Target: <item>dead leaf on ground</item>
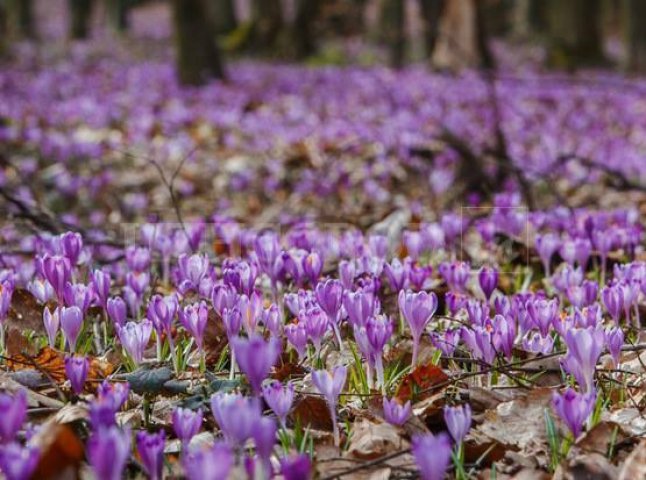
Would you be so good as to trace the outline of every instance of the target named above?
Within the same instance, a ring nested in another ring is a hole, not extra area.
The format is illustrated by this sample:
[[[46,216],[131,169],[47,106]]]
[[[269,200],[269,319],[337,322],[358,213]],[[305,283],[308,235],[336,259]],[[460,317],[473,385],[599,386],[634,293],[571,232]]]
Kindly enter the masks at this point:
[[[85,448],[72,423],[87,418],[87,408],[76,405],[67,405],[42,425],[32,440],[32,444],[38,447],[41,453],[38,465],[32,478],[46,479],[55,478],[77,478],[77,473],[85,455]]]
[[[615,423],[602,421],[596,425],[582,436],[572,448],[572,452],[592,453],[607,454],[611,442],[617,444],[622,442],[627,438],[621,431],[621,427]]]
[[[380,423],[372,422],[364,418],[355,421],[352,427],[352,433],[347,450],[347,454],[353,457],[365,460],[373,459],[408,448],[408,442],[402,438],[400,430],[396,427],[385,422]]]
[[[577,480],[582,479],[611,480],[615,479],[617,475],[617,467],[611,464],[603,454],[597,453],[587,453],[576,456],[568,461],[566,465],[560,465],[553,476],[554,480]]]
[[[325,430],[331,431],[333,427],[332,421],[327,403],[322,397],[313,395],[302,396],[297,402],[290,415],[290,417],[294,423],[298,423],[303,427],[309,426],[314,429]]]
[[[642,439],[638,446],[636,447],[628,457],[622,466],[617,480],[633,480],[646,478],[646,439]]]
[[[504,402],[498,405],[495,410],[489,410],[484,413],[482,423],[474,430],[510,449],[514,449],[528,455],[533,455],[544,463],[547,459],[548,445],[546,432],[544,412],[550,405],[552,397],[552,389],[536,389],[522,397],[508,402]]]
[[[13,371],[30,370],[35,370],[47,375],[54,381],[58,383],[63,383],[66,379],[64,358],[64,354],[47,346],[40,350],[37,355],[32,357],[27,355],[19,354],[13,356],[6,361],[7,368]],[[96,357],[90,357],[90,368],[88,374],[86,385],[86,391],[93,391],[100,380],[104,379],[111,374],[114,369],[113,365],[103,359]]]
[[[446,385],[449,378],[439,366],[428,364],[418,366],[412,373],[406,375],[403,379],[397,390],[396,396],[399,401],[403,403],[409,400],[416,401],[420,401],[430,396],[433,392],[433,386],[440,388]]]

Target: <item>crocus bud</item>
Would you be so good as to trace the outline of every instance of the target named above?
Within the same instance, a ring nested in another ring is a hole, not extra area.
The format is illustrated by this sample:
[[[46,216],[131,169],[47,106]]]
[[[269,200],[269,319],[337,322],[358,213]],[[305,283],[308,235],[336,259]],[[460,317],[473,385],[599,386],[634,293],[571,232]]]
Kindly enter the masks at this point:
[[[122,327],[117,327],[117,332],[121,343],[123,347],[137,365],[142,362],[145,349],[149,342],[152,331],[152,324],[149,320],[145,319],[141,323],[128,322]]]
[[[136,432],[136,440],[137,450],[143,467],[150,480],[161,480],[164,460],[165,432],[161,430],[156,433],[150,433],[143,431]]]
[[[236,360],[241,370],[245,373],[254,393],[258,395],[261,393],[261,385],[263,380],[268,377],[271,369],[275,364],[281,351],[281,344],[277,339],[271,338],[266,342],[261,336],[254,335],[250,338],[237,337],[231,340]]]
[[[290,382],[283,386],[278,380],[273,380],[273,381],[264,385],[262,391],[264,400],[278,418],[284,429],[286,426],[286,418],[291,408],[294,398],[294,385]]]
[[[177,407],[172,411],[172,423],[174,431],[177,437],[181,441],[183,445],[187,445],[194,436],[200,431],[203,418],[202,410],[193,411],[187,408]]]
[[[449,437],[444,432],[437,435],[427,434],[414,436],[412,443],[412,450],[420,476],[424,480],[443,480],[451,458],[451,442]]]
[[[87,442],[87,454],[88,460],[97,480],[117,480],[122,478],[123,471],[130,454],[130,432],[122,430],[115,426],[100,428],[94,431],[89,438]]]
[[[118,326],[124,326],[127,314],[127,307],[125,301],[120,297],[113,297],[108,299],[106,303],[106,307],[109,318],[111,319],[115,327]]]
[[[197,445],[191,448],[182,458],[182,464],[185,473],[188,480],[227,480],[234,463],[234,455],[232,449],[226,444],[222,442],[216,442],[213,446],[205,448],[201,446]]]
[[[410,401],[408,401],[403,405],[395,398],[388,400],[385,396],[383,399],[383,405],[384,419],[389,423],[393,425],[400,426],[406,422],[411,415],[412,410]]]
[[[496,288],[498,283],[498,272],[495,268],[483,267],[480,271],[478,275],[479,284],[484,294],[486,299],[489,300],[493,292]]]
[[[471,408],[469,404],[454,407],[446,406],[444,408],[444,419],[447,427],[456,444],[462,443],[471,426]]]
[[[49,344],[53,349],[55,347],[56,339],[60,324],[60,319],[59,308],[56,308],[53,313],[50,311],[49,307],[45,307],[43,311],[43,321],[45,329],[47,333]]]
[[[596,398],[596,392],[593,390],[587,393],[579,393],[569,387],[563,394],[553,393],[553,405],[554,409],[573,435],[575,439],[581,434],[584,424],[594,409]]]
[[[211,406],[213,414],[221,430],[232,445],[241,446],[252,436],[255,426],[262,416],[260,404],[257,398],[245,397],[239,394],[227,393],[218,393],[211,397]]]
[[[39,449],[34,446],[26,446],[24,447],[17,443],[13,442],[3,445],[0,451],[0,470],[4,475],[7,480],[27,480],[31,478],[38,464],[40,453]]]
[[[198,349],[202,349],[205,328],[206,328],[208,317],[208,309],[205,301],[201,301],[201,302],[186,306],[182,309],[179,309],[179,318],[181,323],[194,339]]]
[[[81,309],[75,305],[70,307],[60,307],[60,320],[61,328],[67,344],[73,353],[76,349],[76,345],[83,326],[83,315]]]
[[[347,367],[343,366],[336,366],[332,374],[326,370],[319,370],[312,372],[312,380],[314,385],[327,401],[333,421],[335,445],[339,447],[340,441],[338,427],[336,417],[336,407],[339,395],[344,387],[347,375]]]
[[[27,397],[25,389],[20,389],[12,395],[4,393],[0,393],[0,440],[5,443],[13,441],[13,440],[23,424],[27,414]]]
[[[68,379],[75,394],[80,395],[83,391],[88,374],[90,366],[90,362],[86,356],[69,355],[65,357],[65,371]]]
[[[398,299],[399,308],[402,315],[409,325],[413,339],[413,353],[412,364],[413,369],[417,363],[417,357],[419,346],[419,342],[426,327],[437,310],[438,302],[436,295],[432,292],[429,294],[423,291],[416,293],[409,290],[405,291],[400,291]]]

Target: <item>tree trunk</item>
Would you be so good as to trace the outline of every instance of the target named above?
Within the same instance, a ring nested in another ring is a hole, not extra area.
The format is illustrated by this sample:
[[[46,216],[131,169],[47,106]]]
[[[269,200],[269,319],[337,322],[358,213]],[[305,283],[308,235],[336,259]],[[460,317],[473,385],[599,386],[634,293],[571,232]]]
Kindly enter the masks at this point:
[[[216,41],[214,28],[207,13],[205,0],[172,0],[173,13],[175,26],[177,66],[180,83],[187,85],[200,85],[212,78],[224,78],[224,71]]]
[[[601,6],[601,0],[549,0],[548,15],[549,32],[552,46],[549,57],[550,63],[555,66],[560,67],[572,68],[584,65],[598,65],[604,62],[600,16]]]
[[[632,71],[646,73],[646,2],[643,0],[626,0],[626,12],[627,16],[626,23],[626,42],[628,53],[628,68]]]
[[[69,0],[69,4],[71,21],[71,37],[75,39],[86,39],[89,34],[89,28],[92,9],[92,0]]]
[[[389,50],[389,59],[390,65],[394,68],[402,68],[405,62],[406,47],[405,24],[405,0],[382,0],[382,5],[380,22],[382,31],[381,35]]]
[[[476,3],[482,0],[448,0],[440,22],[440,32],[435,49],[432,56],[432,63],[441,68],[459,69],[460,68],[481,66],[483,62],[482,55],[481,32],[479,32],[478,9]]]
[[[33,2],[30,0],[13,0],[18,1],[19,5],[18,16],[18,21],[20,33],[23,37],[30,38],[34,38],[33,6]]]
[[[226,34],[236,29],[238,25],[235,10],[234,0],[211,0],[209,3],[211,10],[210,14],[212,17],[216,33],[221,34]]]
[[[257,52],[274,52],[284,25],[281,0],[252,0],[252,21],[249,39],[246,46],[250,51]]]
[[[128,30],[128,13],[130,4],[130,0],[106,0],[106,8],[110,22],[114,29],[121,32]]]
[[[446,0],[420,0],[420,7],[423,19],[424,27],[424,36],[426,53],[429,57],[432,55],[436,45],[439,34],[439,28],[440,22],[446,2]]]
[[[296,15],[291,30],[291,41],[294,51],[294,57],[297,59],[303,59],[315,53],[316,47],[316,43],[314,39],[313,27],[319,13],[320,4],[320,0],[297,0],[296,5]]]

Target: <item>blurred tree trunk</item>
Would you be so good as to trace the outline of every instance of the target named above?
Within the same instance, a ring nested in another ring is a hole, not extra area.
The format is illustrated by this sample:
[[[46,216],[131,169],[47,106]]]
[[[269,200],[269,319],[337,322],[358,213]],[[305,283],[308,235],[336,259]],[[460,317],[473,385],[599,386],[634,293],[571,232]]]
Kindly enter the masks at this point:
[[[643,73],[646,72],[646,1],[642,0],[626,0],[626,12],[627,16],[626,23],[626,42],[628,53],[628,66],[630,70]]]
[[[406,47],[405,24],[405,0],[382,0],[380,16],[381,36],[388,48],[389,52],[389,63],[394,68],[402,68],[405,62]]]
[[[128,29],[128,13],[130,4],[130,0],[106,0],[106,8],[110,22],[114,29],[121,32]]]
[[[18,22],[20,33],[23,37],[30,38],[34,38],[35,36],[33,16],[33,4],[32,0],[13,0],[18,3]]]
[[[571,68],[583,65],[598,65],[604,62],[600,13],[601,9],[601,0],[549,0],[548,13],[549,34],[552,46],[550,50],[549,60],[553,66]]]
[[[214,26],[207,12],[206,0],[172,0],[175,29],[178,78],[183,85],[200,85],[212,78],[224,78],[224,71],[217,45]]]
[[[319,14],[321,4],[321,0],[296,0],[296,13],[293,25],[291,27],[291,35],[290,42],[294,51],[294,57],[297,59],[303,59],[313,54],[316,49],[316,43],[314,37],[313,27]]]
[[[69,0],[69,4],[71,21],[71,37],[75,39],[86,39],[89,34],[89,30],[92,7],[92,0]]]
[[[481,0],[447,0],[440,22],[439,35],[432,57],[432,63],[441,68],[455,69],[469,67],[477,67],[483,65],[483,52],[487,51],[486,45],[483,44],[483,33],[484,22],[482,18]]]
[[[210,4],[211,8],[211,13],[215,28],[216,33],[221,34],[226,34],[236,29],[238,25],[235,10],[234,0],[211,0]]]
[[[279,38],[284,26],[282,7],[281,0],[252,0],[252,18],[248,40],[245,45],[247,49],[253,52],[270,52],[275,51]]]
[[[420,7],[423,19],[424,27],[424,36],[426,52],[429,57],[432,55],[439,35],[439,28],[440,22],[446,2],[446,0],[420,0]]]

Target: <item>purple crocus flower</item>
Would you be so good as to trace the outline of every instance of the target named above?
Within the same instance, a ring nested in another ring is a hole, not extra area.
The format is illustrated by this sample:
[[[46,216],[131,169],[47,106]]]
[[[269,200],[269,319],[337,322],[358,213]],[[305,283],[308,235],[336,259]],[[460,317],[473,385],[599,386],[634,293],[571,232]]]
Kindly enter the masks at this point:
[[[383,399],[383,405],[384,419],[389,423],[396,426],[401,426],[410,418],[412,411],[411,402],[409,401],[402,405],[395,397],[389,400],[385,397]]]
[[[263,472],[266,476],[266,478],[270,478],[272,475],[271,457],[276,441],[277,426],[275,420],[272,418],[262,416],[254,427],[252,432],[256,453],[260,459],[263,467]]]
[[[559,304],[556,298],[549,300],[539,297],[535,297],[527,302],[526,305],[527,312],[533,324],[540,332],[543,337],[548,335],[553,323],[558,316]]]
[[[113,426],[100,428],[94,431],[89,438],[87,442],[87,457],[97,480],[120,480],[127,461],[130,455],[130,445],[131,441],[129,432],[120,429],[117,427]]]
[[[117,332],[121,343],[123,347],[137,365],[143,361],[144,352],[149,342],[153,328],[152,324],[149,320],[145,319],[141,323],[128,322],[122,327],[117,327]]]
[[[449,314],[453,316],[456,316],[458,312],[466,306],[468,300],[466,296],[462,294],[455,292],[450,291],[445,294],[445,302],[447,306]]]
[[[106,309],[109,317],[112,321],[114,326],[122,326],[125,324],[127,313],[127,309],[125,301],[120,297],[113,297],[108,299],[106,303]]]
[[[162,430],[156,433],[149,433],[145,431],[139,431],[136,435],[136,440],[137,450],[143,467],[150,480],[161,480],[164,460],[165,432]]]
[[[466,303],[466,308],[469,321],[472,325],[483,326],[489,320],[489,316],[490,308],[488,304],[482,301],[475,299],[469,299]]]
[[[54,309],[53,314],[47,306],[43,310],[43,321],[45,329],[46,330],[50,347],[54,348],[55,346],[57,334],[60,326],[60,321],[59,308]]]
[[[60,305],[63,302],[64,289],[71,277],[71,265],[69,260],[66,256],[54,255],[52,256],[46,255],[42,258],[41,265],[42,273],[45,279],[49,282],[56,294]]]
[[[197,290],[203,278],[207,275],[209,268],[209,261],[207,256],[196,254],[191,255],[181,254],[178,259],[178,273],[180,281],[179,289],[182,293],[191,290]]]
[[[217,422],[225,437],[233,446],[242,446],[252,436],[255,426],[259,422],[262,415],[260,404],[257,397],[243,397],[242,395],[233,393],[217,393],[211,397],[211,406],[213,414]]]
[[[496,353],[493,343],[493,327],[489,322],[485,327],[477,326],[473,326],[472,328],[462,327],[461,332],[462,339],[469,349],[473,357],[476,359],[484,361],[487,365],[491,365],[495,359]]]
[[[486,299],[489,300],[492,294],[496,288],[498,284],[498,270],[494,268],[484,267],[480,270],[478,275],[478,279],[480,287],[482,290]]]
[[[535,246],[543,265],[546,276],[550,276],[550,268],[551,260],[554,254],[558,249],[560,245],[560,240],[557,235],[551,233],[547,233],[543,235],[537,235],[535,241]]]
[[[55,294],[54,290],[51,285],[48,281],[39,279],[38,278],[31,281],[27,284],[27,289],[36,299],[39,303],[44,304],[48,302]]]
[[[272,303],[269,307],[264,309],[262,313],[261,319],[262,323],[267,329],[273,337],[281,339],[284,327],[284,321],[280,311],[277,305]]]
[[[5,443],[13,441],[16,435],[24,423],[27,413],[27,394],[25,390],[21,388],[12,395],[4,393],[0,393],[0,440]]]
[[[563,394],[553,393],[553,408],[566,425],[576,440],[583,430],[583,426],[593,411],[596,400],[596,391],[592,390],[586,393],[579,393],[568,387]]]
[[[245,373],[254,393],[258,396],[261,392],[261,384],[268,376],[272,367],[275,365],[281,350],[281,345],[279,340],[271,338],[266,342],[261,336],[255,335],[249,338],[245,338],[239,337],[232,339],[231,344],[234,351],[236,360],[241,370]]]
[[[109,274],[102,270],[94,270],[92,274],[92,283],[93,291],[99,303],[104,309],[107,308],[107,304],[110,293],[111,282],[111,278]]]
[[[337,400],[345,384],[347,373],[347,366],[336,366],[331,374],[326,370],[319,370],[312,372],[312,380],[316,388],[325,398],[328,404],[333,422],[335,447],[340,445],[340,440],[336,414],[336,410]]]
[[[501,315],[497,315],[492,319],[493,331],[493,343],[497,350],[502,351],[507,359],[511,360],[513,353],[513,349],[515,342],[517,330],[515,323],[511,317]]]
[[[67,344],[73,353],[76,349],[76,345],[83,326],[83,314],[80,308],[76,306],[69,307],[60,307],[60,325]]]
[[[177,437],[181,441],[184,446],[188,445],[191,439],[200,431],[203,418],[203,414],[201,409],[194,411],[187,408],[177,407],[172,411],[172,423],[174,431]]]
[[[455,350],[460,340],[460,329],[448,329],[442,333],[433,332],[431,336],[431,340],[434,346],[440,350],[444,356],[449,357],[453,356]]]
[[[244,295],[239,295],[236,307],[241,313],[242,326],[249,337],[254,334],[261,316],[263,305],[263,298],[259,293],[253,292],[250,296]]]
[[[232,286],[224,284],[218,284],[213,287],[211,294],[211,299],[214,310],[222,318],[225,309],[231,310],[236,305],[238,294]]]
[[[409,290],[399,292],[398,302],[400,311],[404,318],[408,323],[410,327],[413,340],[412,368],[416,366],[418,357],[419,343],[426,327],[437,310],[438,302],[436,295],[432,292],[429,294],[423,291],[416,293]]]
[[[432,266],[424,266],[417,263],[410,264],[408,275],[411,286],[416,290],[419,291],[423,289],[426,281],[432,274]]]
[[[449,287],[450,290],[460,293],[466,293],[466,285],[470,277],[471,269],[469,263],[465,262],[454,262],[452,263],[442,263],[439,267],[439,272]]]
[[[410,266],[408,262],[401,262],[398,258],[394,258],[391,263],[386,263],[384,266],[384,271],[389,282],[391,291],[398,292],[408,286]]]
[[[64,301],[67,306],[78,306],[85,315],[92,302],[94,294],[93,290],[88,286],[84,284],[78,283],[73,284],[67,283],[64,289]]]
[[[264,400],[278,418],[283,428],[286,428],[286,418],[292,406],[294,398],[294,385],[290,382],[283,386],[278,380],[274,380],[264,385],[262,391]]]
[[[466,404],[455,407],[444,406],[444,419],[448,430],[456,444],[461,444],[463,441],[471,426],[472,414],[470,404]]]
[[[292,323],[285,326],[285,334],[288,341],[294,348],[298,354],[299,360],[305,359],[308,338],[307,329],[303,323]]]
[[[348,319],[351,325],[357,325],[364,326],[368,318],[378,313],[379,307],[379,302],[373,293],[359,289],[354,292],[347,291],[344,296],[343,301],[343,305],[348,316]]]
[[[70,382],[72,389],[76,395],[80,395],[83,391],[86,380],[89,372],[90,364],[89,360],[86,356],[71,355],[65,356],[65,369],[66,375]]]
[[[83,242],[82,237],[79,233],[73,232],[66,232],[60,236],[60,241],[61,249],[63,253],[69,260],[72,266],[77,264],[81,254],[83,247]]]
[[[329,320],[333,324],[337,323],[340,310],[342,306],[344,289],[342,284],[339,280],[333,279],[329,279],[316,284],[315,293],[316,300],[319,305],[328,316]]]
[[[0,328],[2,328],[2,325],[6,319],[9,311],[14,290],[15,289],[13,280],[9,279],[0,282]]]
[[[427,434],[414,436],[412,442],[412,450],[420,475],[423,480],[443,480],[451,458],[451,442],[449,436],[443,432],[437,435]]]
[[[0,471],[3,473],[6,480],[27,480],[31,478],[37,467],[40,455],[39,449],[34,446],[26,446],[24,447],[17,443],[13,442],[3,445],[0,451]]]
[[[125,253],[126,257],[126,263],[128,268],[136,272],[142,272],[147,271],[150,267],[151,260],[150,249],[143,247],[137,247],[133,246],[127,248]]]
[[[318,252],[312,251],[303,258],[302,262],[302,266],[305,276],[310,280],[310,284],[314,285],[317,281],[320,276],[323,269],[323,260]]]
[[[228,480],[230,471],[234,464],[234,455],[232,450],[228,445],[223,442],[216,442],[213,446],[206,448],[197,445],[189,449],[187,453],[182,456],[182,464],[185,473],[188,480]]]
[[[223,267],[223,280],[225,285],[229,285],[235,289],[240,294],[250,295],[254,290],[257,276],[258,276],[257,268],[255,264],[250,264],[245,261],[239,261],[235,262],[227,262]]]
[[[616,368],[619,364],[620,360],[621,350],[624,344],[624,334],[621,328],[617,327],[605,329],[605,342],[610,353],[613,359],[613,362]]]
[[[338,268],[339,270],[339,277],[345,289],[350,289],[353,287],[354,281],[356,274],[356,266],[354,262],[346,260],[342,260],[339,264]]]
[[[309,480],[313,477],[311,473],[312,467],[310,458],[308,454],[296,454],[280,459],[280,472],[285,480]]]
[[[596,329],[592,328],[585,328],[581,329],[571,329],[566,332],[565,341],[568,348],[568,352],[562,362],[563,368],[569,373],[574,376],[578,384],[586,392],[591,392],[594,388],[594,376],[597,362],[603,350],[605,339],[604,331],[600,328]]]
[[[208,309],[205,301],[201,301],[201,302],[186,306],[182,309],[179,309],[179,318],[181,323],[188,332],[192,335],[199,350],[202,350],[204,333],[207,324],[208,316]]]
[[[258,261],[258,264],[262,272],[273,278],[274,268],[275,263],[280,251],[279,237],[275,232],[269,231],[265,231],[256,237],[254,244],[254,252]]]
[[[330,325],[327,314],[320,308],[315,306],[301,311],[298,316],[299,324],[304,324],[308,337],[312,342],[315,348],[315,353],[317,356],[321,348],[321,343]]]
[[[604,287],[601,291],[601,298],[606,309],[616,323],[618,324],[624,309],[624,291],[618,283],[614,285]]]
[[[552,336],[548,335],[544,337],[538,332],[533,331],[527,334],[523,339],[523,346],[524,350],[533,353],[546,355],[552,352],[554,343],[554,340]]]
[[[179,308],[177,297],[174,295],[163,296],[159,295],[154,295],[149,302],[147,310],[147,317],[152,323],[158,335],[165,333],[170,336],[173,322]]]
[[[388,342],[393,332],[393,324],[387,316],[383,315],[379,315],[369,318],[366,324],[366,337],[369,344],[372,357],[376,368],[378,385],[382,386],[382,393],[385,393],[385,385],[383,363],[383,351],[385,346]]]

